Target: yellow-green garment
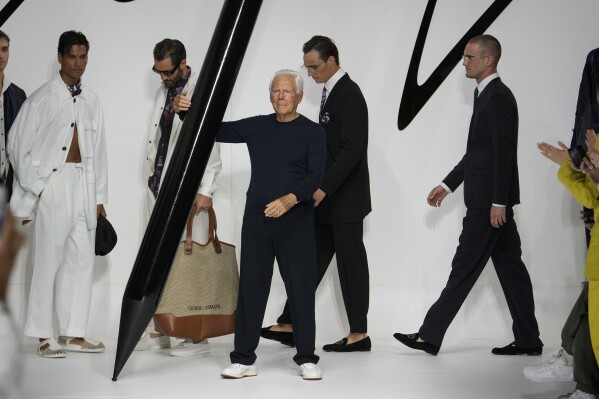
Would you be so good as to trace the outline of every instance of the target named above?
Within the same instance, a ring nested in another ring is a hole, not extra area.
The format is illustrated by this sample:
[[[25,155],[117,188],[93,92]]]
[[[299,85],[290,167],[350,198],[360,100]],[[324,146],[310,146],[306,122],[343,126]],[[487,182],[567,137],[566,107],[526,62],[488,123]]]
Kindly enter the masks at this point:
[[[599,195],[599,191],[595,185],[583,173],[572,170],[568,165],[569,160],[560,167],[558,174],[558,178],[568,189],[576,200],[585,207],[594,210],[595,224],[590,233],[591,239],[587,254],[585,270],[585,276],[589,283],[588,314],[591,339],[596,361],[599,363],[599,201],[597,198]]]

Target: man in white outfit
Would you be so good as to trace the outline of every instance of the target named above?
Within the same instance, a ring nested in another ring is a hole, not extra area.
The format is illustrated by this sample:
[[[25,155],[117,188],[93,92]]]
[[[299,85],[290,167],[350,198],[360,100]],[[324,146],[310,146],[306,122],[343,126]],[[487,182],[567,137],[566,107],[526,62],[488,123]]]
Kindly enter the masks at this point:
[[[173,106],[176,98],[183,96],[192,97],[199,75],[186,64],[186,47],[177,39],[165,39],[156,44],[153,52],[154,58],[153,71],[160,76],[162,83],[157,91],[147,139],[147,168],[148,178],[146,224],[153,210],[161,185],[161,179],[166,173],[183,124],[186,112],[179,112]],[[221,161],[218,144],[215,144],[205,170],[194,204],[198,215],[194,218],[193,229],[193,240],[203,244],[208,240],[208,219],[206,210],[212,206],[212,197],[216,187],[215,181],[221,169]],[[170,347],[170,338],[155,331],[152,321],[135,349],[142,350],[166,348]],[[207,341],[184,340],[170,351],[172,356],[188,356],[208,352]]]
[[[106,215],[103,204],[107,204],[107,159],[103,112],[98,96],[80,81],[88,61],[89,42],[81,32],[67,31],[60,36],[58,47],[58,61],[61,69],[54,78],[35,91],[24,103],[10,131],[7,148],[10,161],[14,168],[13,196],[10,205],[15,216],[23,218],[24,225],[34,218],[34,262],[25,335],[39,338],[38,355],[48,358],[66,357],[66,350],[84,352],[102,352],[105,348],[102,342],[85,339],[93,281],[94,246],[97,218],[100,214]],[[54,339],[53,312],[57,312],[58,342]]]

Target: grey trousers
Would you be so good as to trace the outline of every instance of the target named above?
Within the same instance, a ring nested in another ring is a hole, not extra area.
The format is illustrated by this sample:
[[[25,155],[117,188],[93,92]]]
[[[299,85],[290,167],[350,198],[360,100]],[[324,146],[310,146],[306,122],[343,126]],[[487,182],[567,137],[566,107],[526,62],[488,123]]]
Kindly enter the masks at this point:
[[[588,314],[588,282],[583,282],[583,289],[572,310],[562,330],[562,346],[566,352],[574,357],[574,379],[577,384],[576,388],[584,392],[592,394],[599,394],[599,370],[598,363],[595,357],[591,341]]]

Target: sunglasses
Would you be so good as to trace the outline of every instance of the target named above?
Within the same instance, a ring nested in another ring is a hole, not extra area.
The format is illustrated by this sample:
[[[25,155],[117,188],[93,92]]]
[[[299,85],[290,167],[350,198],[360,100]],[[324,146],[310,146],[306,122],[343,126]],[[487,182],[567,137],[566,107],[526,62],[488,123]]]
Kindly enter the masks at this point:
[[[157,70],[154,65],[152,68],[152,71],[160,75],[165,75],[163,76],[169,77],[173,75],[176,71],[178,69],[178,65],[173,68],[173,69],[169,71],[165,71]]]

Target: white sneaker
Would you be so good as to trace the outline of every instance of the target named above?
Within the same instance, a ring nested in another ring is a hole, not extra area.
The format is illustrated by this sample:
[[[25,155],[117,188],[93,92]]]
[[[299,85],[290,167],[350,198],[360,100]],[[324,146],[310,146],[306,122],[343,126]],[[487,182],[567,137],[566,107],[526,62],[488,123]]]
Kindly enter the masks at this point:
[[[257,376],[257,371],[255,365],[245,365],[237,363],[234,363],[229,366],[225,368],[221,372],[221,376],[227,378],[236,378],[234,379],[253,376]]]
[[[136,351],[142,351],[154,349],[159,349],[170,348],[171,344],[170,343],[170,337],[165,335],[160,336],[152,338],[149,333],[147,333],[142,335],[142,336],[134,349]]]
[[[171,349],[170,354],[172,356],[180,357],[197,355],[204,353],[209,353],[210,350],[207,339],[203,340],[196,343],[191,339],[186,339],[179,343],[175,348]]]
[[[300,373],[301,377],[305,380],[321,380],[322,378],[322,372],[321,370],[316,364],[312,363],[305,363],[300,366]]]
[[[525,377],[531,381],[542,382],[573,381],[573,357],[566,353],[564,349],[560,349],[557,353],[553,355],[546,361],[535,366],[526,367],[523,372]]]
[[[597,395],[586,393],[577,389],[567,398],[570,399],[596,399],[597,397]]]

